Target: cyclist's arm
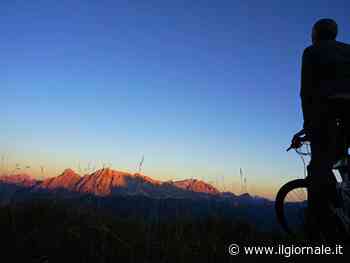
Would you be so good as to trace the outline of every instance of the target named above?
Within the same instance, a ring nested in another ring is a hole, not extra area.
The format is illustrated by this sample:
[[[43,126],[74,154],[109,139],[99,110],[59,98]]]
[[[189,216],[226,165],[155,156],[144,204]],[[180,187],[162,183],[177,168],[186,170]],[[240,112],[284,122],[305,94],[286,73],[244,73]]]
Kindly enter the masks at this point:
[[[293,136],[298,137],[305,135],[305,129],[304,128],[302,129]]]

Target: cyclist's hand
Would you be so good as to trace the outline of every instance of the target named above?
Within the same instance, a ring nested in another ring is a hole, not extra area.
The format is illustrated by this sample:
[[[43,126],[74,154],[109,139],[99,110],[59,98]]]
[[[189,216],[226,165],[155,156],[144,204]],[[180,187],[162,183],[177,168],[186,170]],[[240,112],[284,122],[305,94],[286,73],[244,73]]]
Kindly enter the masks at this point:
[[[301,147],[302,146],[302,142],[303,140],[299,133],[298,133],[294,135],[292,139],[291,144],[289,148],[286,150],[289,151],[291,149],[296,149]]]
[[[291,146],[292,148],[296,149],[301,147],[302,145],[303,138],[297,135],[294,135],[292,139]]]

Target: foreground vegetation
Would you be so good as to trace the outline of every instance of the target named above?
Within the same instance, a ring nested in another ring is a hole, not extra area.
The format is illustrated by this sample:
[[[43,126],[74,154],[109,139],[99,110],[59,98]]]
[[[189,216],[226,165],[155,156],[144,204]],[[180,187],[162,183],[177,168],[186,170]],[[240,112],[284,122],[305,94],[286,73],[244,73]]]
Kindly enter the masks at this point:
[[[146,221],[142,218],[122,218],[99,213],[92,209],[82,209],[67,203],[49,200],[38,200],[34,202],[18,203],[1,207],[0,212],[0,227],[2,251],[11,258],[10,262],[62,262],[117,262],[145,262],[234,262],[236,258],[230,257],[227,251],[228,245],[236,241],[245,242],[260,240],[276,240],[280,238],[277,234],[266,233],[259,231],[252,225],[238,220],[234,222],[214,217],[209,218],[159,221]]]

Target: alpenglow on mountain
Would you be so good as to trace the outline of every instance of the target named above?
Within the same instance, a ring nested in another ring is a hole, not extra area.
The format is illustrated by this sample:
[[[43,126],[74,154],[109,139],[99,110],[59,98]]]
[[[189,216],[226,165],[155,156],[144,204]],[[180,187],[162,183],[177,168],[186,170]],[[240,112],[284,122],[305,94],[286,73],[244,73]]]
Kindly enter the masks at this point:
[[[177,181],[162,181],[156,180],[138,173],[133,174],[114,170],[108,168],[104,168],[87,175],[81,176],[71,169],[67,169],[61,174],[55,177],[49,178],[42,180],[36,180],[25,174],[20,174],[0,176],[0,183],[5,184],[14,184],[29,189],[34,192],[46,191],[53,192],[65,192],[85,194],[91,194],[102,197],[118,195],[138,195],[156,198],[191,198],[211,196],[216,196],[222,194],[219,190],[204,181],[193,179],[189,179]]]

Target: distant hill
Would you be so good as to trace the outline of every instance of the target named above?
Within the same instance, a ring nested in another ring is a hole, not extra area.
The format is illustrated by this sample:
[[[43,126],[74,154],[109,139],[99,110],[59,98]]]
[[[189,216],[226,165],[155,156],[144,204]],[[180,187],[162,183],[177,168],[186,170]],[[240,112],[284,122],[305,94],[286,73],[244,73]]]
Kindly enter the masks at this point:
[[[15,174],[11,175],[6,175],[0,176],[0,184],[12,184],[20,186],[29,187],[33,186],[38,183],[37,182],[36,180],[32,178],[27,174]]]

